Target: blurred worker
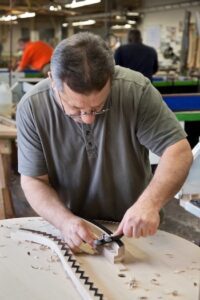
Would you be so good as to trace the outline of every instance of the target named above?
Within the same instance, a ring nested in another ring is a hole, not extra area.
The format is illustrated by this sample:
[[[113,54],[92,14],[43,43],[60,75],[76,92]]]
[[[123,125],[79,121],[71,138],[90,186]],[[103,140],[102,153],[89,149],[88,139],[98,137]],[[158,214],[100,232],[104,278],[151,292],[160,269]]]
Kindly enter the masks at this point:
[[[1,59],[3,48],[3,46],[1,42],[0,43],[0,57]]]
[[[19,46],[20,48],[23,52],[21,62],[20,60],[19,65],[16,70],[16,71],[20,71],[29,70],[40,71],[44,73],[46,73],[48,68],[53,51],[52,47],[46,43],[42,41],[38,41],[32,42],[28,39],[24,38],[20,38],[18,42],[19,42]]]
[[[128,44],[120,46],[115,52],[115,56],[114,54],[116,64],[140,72],[145,76],[152,80],[152,75],[157,72],[158,68],[158,62],[157,53],[155,49],[142,43],[142,38],[141,33],[139,30],[135,29],[134,30],[130,30],[128,34]]]

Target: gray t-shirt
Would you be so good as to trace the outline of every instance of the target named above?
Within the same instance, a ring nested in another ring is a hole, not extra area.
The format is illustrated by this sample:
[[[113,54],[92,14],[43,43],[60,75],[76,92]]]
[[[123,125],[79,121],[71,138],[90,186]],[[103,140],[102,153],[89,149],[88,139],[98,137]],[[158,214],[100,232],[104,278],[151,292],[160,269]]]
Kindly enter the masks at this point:
[[[37,176],[48,174],[51,184],[59,194],[61,200],[77,215],[89,218],[113,220],[121,220],[125,212],[137,199],[149,182],[152,177],[147,148],[159,155],[169,146],[186,137],[184,132],[173,114],[164,103],[159,93],[143,75],[137,72],[117,66],[115,72],[110,95],[107,101],[111,103],[111,109],[103,115],[96,116],[95,122],[91,125],[77,123],[72,119],[65,115],[58,103],[51,87],[49,79],[45,79],[39,83],[28,93],[24,96],[18,106],[17,115],[18,139],[18,154],[19,172],[24,175],[31,176]]]

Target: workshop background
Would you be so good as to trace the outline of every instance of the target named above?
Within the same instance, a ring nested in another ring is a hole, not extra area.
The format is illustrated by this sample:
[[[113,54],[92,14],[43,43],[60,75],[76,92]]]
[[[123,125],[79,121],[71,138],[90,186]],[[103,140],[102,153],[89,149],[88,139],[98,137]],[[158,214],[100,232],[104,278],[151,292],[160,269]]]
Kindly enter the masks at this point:
[[[20,180],[17,171],[17,150],[15,120],[15,114],[16,106],[25,92],[44,77],[43,73],[30,71],[19,72],[15,71],[22,54],[18,45],[18,38],[28,38],[32,41],[40,40],[48,43],[54,48],[58,42],[74,33],[87,30],[102,36],[114,52],[119,46],[127,42],[127,34],[130,29],[136,28],[141,30],[144,44],[154,47],[158,54],[159,70],[153,77],[153,84],[161,93],[165,101],[174,112],[179,120],[188,131],[189,142],[193,148],[199,142],[200,128],[200,1],[166,0],[89,0],[57,0],[53,1],[41,0],[36,1],[30,0],[0,0],[0,126],[4,126],[0,130],[0,175],[1,183],[0,210],[5,209],[0,214],[0,218],[33,216],[34,214],[27,202],[20,187]],[[200,202],[198,196],[190,201],[180,203],[177,199],[172,200],[164,209],[165,219],[159,228],[183,237],[188,240],[198,242],[200,234]],[[152,155],[151,160],[154,169],[157,165],[158,159]]]

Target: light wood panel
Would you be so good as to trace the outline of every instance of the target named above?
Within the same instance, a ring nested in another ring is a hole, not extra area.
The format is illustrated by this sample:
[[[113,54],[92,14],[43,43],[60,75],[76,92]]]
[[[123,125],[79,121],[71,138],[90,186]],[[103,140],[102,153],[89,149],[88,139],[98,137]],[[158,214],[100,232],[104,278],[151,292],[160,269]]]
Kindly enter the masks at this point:
[[[156,235],[152,237],[136,239],[123,238],[125,245],[125,259],[123,263],[112,264],[101,255],[76,255],[76,258],[82,269],[86,270],[88,275],[101,290],[106,299],[117,300],[152,299],[176,299],[199,300],[200,253],[199,247],[181,238],[159,230]],[[10,233],[15,231],[20,227],[24,227],[42,231],[49,232],[54,235],[60,236],[58,231],[52,226],[40,218],[22,218],[20,219],[10,219],[0,221],[0,282],[1,298],[5,300],[17,299],[22,300],[53,300],[57,299],[61,300],[68,299],[76,300],[81,299],[76,289],[69,278],[65,274],[61,264],[50,250],[45,248],[40,245],[27,242],[19,243],[10,238]],[[108,225],[113,232],[115,226]]]
[[[4,125],[0,123],[0,219],[9,218],[14,217],[14,214],[13,205],[9,189],[10,172],[11,158],[11,140],[15,139],[17,134],[17,130],[14,126],[13,121],[9,121],[11,122],[10,126]],[[7,119],[0,116],[0,122],[8,122]]]

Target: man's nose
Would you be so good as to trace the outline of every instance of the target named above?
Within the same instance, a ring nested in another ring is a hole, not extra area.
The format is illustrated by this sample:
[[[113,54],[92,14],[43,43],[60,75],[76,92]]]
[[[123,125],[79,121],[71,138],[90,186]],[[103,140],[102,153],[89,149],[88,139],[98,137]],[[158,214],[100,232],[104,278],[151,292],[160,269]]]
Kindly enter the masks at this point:
[[[95,119],[95,115],[91,113],[92,114],[87,113],[89,114],[81,115],[82,122],[86,124],[92,124],[93,123]]]

